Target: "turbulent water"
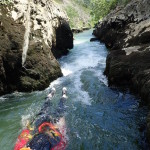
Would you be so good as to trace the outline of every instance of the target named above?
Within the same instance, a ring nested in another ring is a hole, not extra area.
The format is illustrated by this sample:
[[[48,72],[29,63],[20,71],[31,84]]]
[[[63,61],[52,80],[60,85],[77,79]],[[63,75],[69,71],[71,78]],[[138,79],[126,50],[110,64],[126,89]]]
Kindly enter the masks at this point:
[[[61,90],[64,85],[68,88],[68,99],[66,103],[67,108],[65,116],[67,127],[67,131],[68,143],[67,150],[128,150],[135,150],[142,149],[144,144],[143,135],[144,133],[139,130],[141,125],[146,121],[145,117],[147,113],[147,108],[143,107],[139,107],[139,100],[127,91],[122,92],[117,89],[109,88],[107,85],[107,79],[103,74],[107,54],[107,50],[103,44],[98,42],[90,42],[91,35],[92,31],[90,30],[76,35],[74,42],[75,46],[68,55],[59,60],[61,65],[64,77],[58,79],[50,85],[55,87],[57,91],[53,101],[54,110],[61,96]],[[21,93],[16,93],[0,97],[0,150],[12,150],[18,135],[24,126],[27,120],[32,118],[38,111],[43,103],[46,96],[49,90],[49,88],[41,92],[34,92],[29,94]]]

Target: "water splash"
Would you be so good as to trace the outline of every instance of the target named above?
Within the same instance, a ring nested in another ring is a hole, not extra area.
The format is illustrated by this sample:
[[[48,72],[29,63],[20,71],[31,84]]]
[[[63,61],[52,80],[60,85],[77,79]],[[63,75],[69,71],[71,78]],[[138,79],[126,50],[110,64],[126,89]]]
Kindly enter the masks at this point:
[[[67,76],[73,73],[72,71],[68,69],[63,68],[61,69],[64,76]]]
[[[30,115],[25,115],[21,116],[21,125],[23,128],[27,128],[26,127],[31,117]]]
[[[2,103],[8,98],[3,97],[0,97],[0,103]]]
[[[80,79],[80,78],[82,71],[80,72],[79,73],[75,75],[74,82],[74,87],[75,85],[74,92],[78,93],[76,94],[77,96],[76,101],[80,101],[85,104],[87,105],[91,105],[91,99],[88,93],[89,92],[84,91],[82,88],[83,84]]]

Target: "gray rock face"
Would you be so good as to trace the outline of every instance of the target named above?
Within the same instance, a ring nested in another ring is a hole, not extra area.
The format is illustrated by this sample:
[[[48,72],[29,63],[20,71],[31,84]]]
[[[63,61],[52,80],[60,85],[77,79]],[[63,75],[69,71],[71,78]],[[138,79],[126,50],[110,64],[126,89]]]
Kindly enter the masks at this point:
[[[56,58],[60,58],[63,55],[67,54],[69,52],[68,49],[68,48],[71,49],[73,48],[73,35],[69,25],[65,20],[61,20],[60,22],[60,26],[56,29],[56,37],[54,39],[52,47],[52,52]]]
[[[59,64],[54,56],[58,56],[55,54],[59,53],[59,57],[67,53],[69,48],[70,50],[73,46],[73,36],[70,28],[68,22],[68,18],[65,12],[62,11],[53,1],[41,0],[15,0],[10,4],[0,6],[0,95],[12,92],[16,90],[19,91],[25,91],[42,90],[49,86],[50,82],[56,79],[62,75],[61,70]]]
[[[150,8],[150,0],[133,0],[124,8],[119,7],[110,13],[103,21],[98,23],[93,33],[99,38],[99,40],[103,41],[110,50],[110,52],[107,57],[106,69],[104,73],[107,75],[109,81],[109,85],[113,85],[115,84],[120,86],[125,85],[129,86],[133,90],[137,92],[141,97],[144,103],[150,104]],[[148,136],[150,141],[150,119],[148,119]]]

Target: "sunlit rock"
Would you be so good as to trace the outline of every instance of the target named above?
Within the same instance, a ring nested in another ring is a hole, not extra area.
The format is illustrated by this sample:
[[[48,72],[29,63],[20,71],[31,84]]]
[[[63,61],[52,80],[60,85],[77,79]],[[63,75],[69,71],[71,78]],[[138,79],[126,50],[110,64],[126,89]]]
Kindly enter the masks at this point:
[[[70,28],[68,22],[68,18],[66,14],[54,1],[40,0],[15,0],[5,5],[1,5],[0,10],[0,73],[0,94],[2,94],[17,90],[20,91],[24,91],[41,90],[49,86],[50,82],[63,75],[62,74],[59,64],[54,56],[54,54],[57,58],[57,53],[59,53],[59,57],[63,55],[68,53],[68,49],[71,49],[73,46],[73,36]]]

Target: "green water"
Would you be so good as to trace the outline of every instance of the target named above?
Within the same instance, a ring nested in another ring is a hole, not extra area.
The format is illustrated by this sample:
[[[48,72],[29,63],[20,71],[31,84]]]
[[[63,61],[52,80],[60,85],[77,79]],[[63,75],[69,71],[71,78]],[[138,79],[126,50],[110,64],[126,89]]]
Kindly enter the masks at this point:
[[[67,109],[65,115],[67,127],[68,145],[66,150],[131,150],[146,149],[143,133],[139,131],[140,126],[146,121],[147,107],[139,107],[139,99],[132,95],[126,90],[123,92],[116,88],[109,88],[107,85],[107,79],[103,74],[107,54],[107,50],[103,44],[98,42],[89,42],[92,31],[90,30],[75,36],[75,46],[67,56],[63,57],[59,60],[64,77],[58,79],[50,85],[55,87],[57,91],[53,101],[54,107],[55,109],[61,95],[61,90],[64,85],[68,88],[68,99],[66,103]],[[0,97],[0,150],[12,150],[18,135],[24,126],[25,121],[33,117],[39,110],[44,101],[44,99],[49,90],[49,88],[43,91],[24,94],[26,93],[14,93]]]

